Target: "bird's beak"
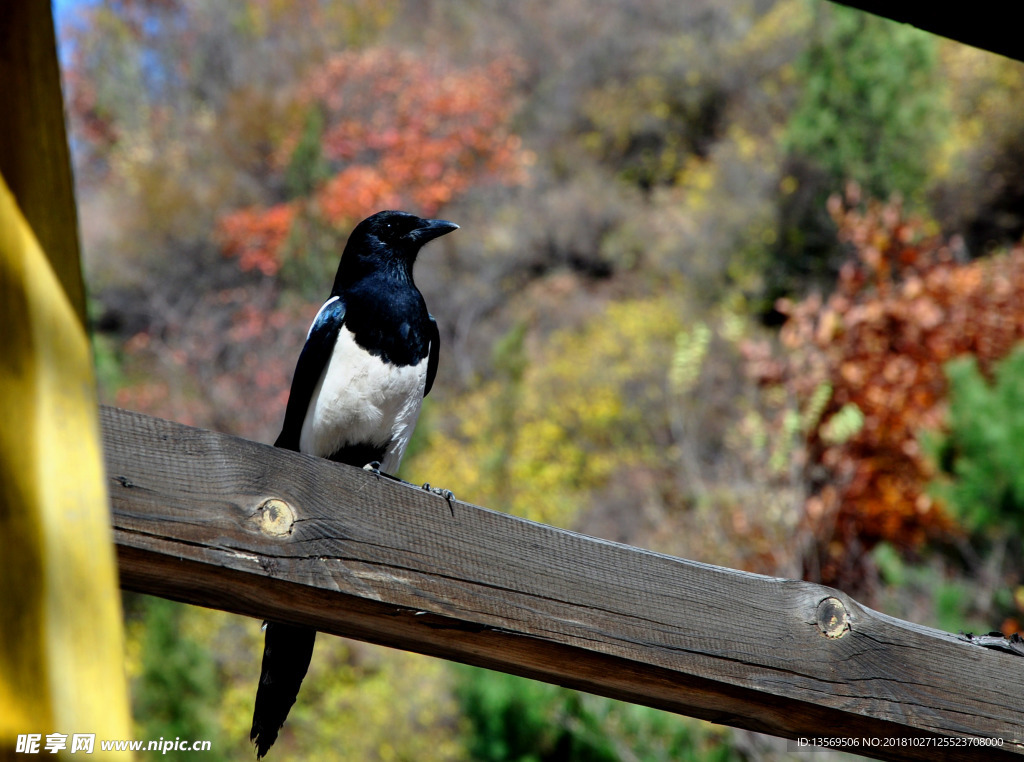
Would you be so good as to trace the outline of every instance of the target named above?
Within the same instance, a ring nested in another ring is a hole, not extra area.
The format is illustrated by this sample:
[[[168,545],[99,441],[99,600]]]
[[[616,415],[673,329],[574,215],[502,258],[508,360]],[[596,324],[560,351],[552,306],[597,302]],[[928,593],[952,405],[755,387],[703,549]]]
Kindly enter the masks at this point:
[[[427,219],[422,221],[422,224],[406,235],[419,245],[424,244],[459,228],[458,225],[449,221],[437,219]]]

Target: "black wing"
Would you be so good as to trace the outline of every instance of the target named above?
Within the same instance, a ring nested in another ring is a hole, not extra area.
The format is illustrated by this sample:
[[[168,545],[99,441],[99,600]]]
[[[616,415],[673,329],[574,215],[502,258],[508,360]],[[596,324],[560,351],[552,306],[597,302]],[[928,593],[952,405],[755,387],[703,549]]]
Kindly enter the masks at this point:
[[[429,319],[429,355],[424,397],[430,392],[435,378],[438,366],[440,342],[439,330],[436,322],[432,315],[428,315]]]
[[[344,322],[346,307],[341,297],[332,297],[321,308],[314,319],[297,362],[286,409],[284,424],[275,446],[299,452],[301,431],[313,393],[330,358],[340,329]]]

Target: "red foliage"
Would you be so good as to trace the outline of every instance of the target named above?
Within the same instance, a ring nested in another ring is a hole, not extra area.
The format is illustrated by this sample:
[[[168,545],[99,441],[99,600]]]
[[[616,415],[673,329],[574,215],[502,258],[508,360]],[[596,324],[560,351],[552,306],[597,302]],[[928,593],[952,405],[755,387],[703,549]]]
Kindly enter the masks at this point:
[[[295,204],[283,203],[266,209],[251,207],[229,213],[221,217],[216,234],[224,253],[238,258],[239,266],[244,270],[259,269],[264,275],[272,275],[277,272],[280,264],[277,254],[288,235],[295,215]]]
[[[473,184],[486,179],[514,184],[522,179],[523,157],[519,139],[506,128],[513,105],[512,89],[515,66],[511,60],[500,60],[483,69],[455,70],[386,47],[338,54],[307,78],[299,90],[299,113],[316,107],[326,117],[320,147],[333,175],[317,187],[312,196],[263,209],[251,208],[223,216],[218,233],[225,253],[237,256],[243,269],[257,268],[270,274],[278,268],[282,246],[298,206],[341,230],[377,210],[402,206],[429,216]],[[283,173],[302,137],[302,129],[293,129],[275,151],[275,165]]]
[[[908,217],[898,203],[856,205],[856,194],[845,203],[836,197],[829,203],[842,240],[853,247],[857,257],[843,266],[835,292],[824,303],[816,295],[797,304],[781,304],[789,318],[780,335],[788,357],[769,374],[784,381],[798,399],[809,400],[822,383],[831,385],[832,395],[807,435],[807,471],[811,480],[811,495],[805,504],[805,519],[816,540],[817,551],[807,572],[830,584],[855,588],[863,571],[863,552],[884,540],[906,550],[954,528],[952,519],[925,492],[933,470],[917,439],[922,431],[939,429],[944,419],[947,392],[943,363],[966,352],[975,355],[983,369],[1006,355],[1024,336],[1024,248],[986,260],[962,263],[954,255],[957,245],[929,233],[925,221]],[[863,424],[855,434],[840,441],[827,436],[828,419],[850,402],[863,413]]]
[[[387,180],[379,169],[363,165],[354,165],[347,167],[326,182],[317,196],[319,209],[327,219],[340,225],[347,221],[366,216],[374,210],[398,206],[401,202],[393,184]]]

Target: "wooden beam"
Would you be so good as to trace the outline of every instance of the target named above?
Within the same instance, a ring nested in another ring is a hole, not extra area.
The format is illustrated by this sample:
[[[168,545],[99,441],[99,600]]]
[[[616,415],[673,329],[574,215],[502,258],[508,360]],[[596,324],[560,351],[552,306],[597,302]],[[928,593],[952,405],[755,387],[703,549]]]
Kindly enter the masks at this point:
[[[766,577],[678,559],[561,530],[437,496],[328,461],[121,410],[101,409],[122,584],[125,588],[256,617],[311,626],[327,632],[496,669],[727,724],[787,737],[839,734],[851,738],[898,739],[893,746],[851,749],[887,759],[994,759],[1024,752],[1024,711],[1018,697],[1024,678],[1024,659],[964,642],[956,636],[898,620],[863,607],[842,593],[806,582]],[[972,738],[995,739],[1000,746],[927,746]]]

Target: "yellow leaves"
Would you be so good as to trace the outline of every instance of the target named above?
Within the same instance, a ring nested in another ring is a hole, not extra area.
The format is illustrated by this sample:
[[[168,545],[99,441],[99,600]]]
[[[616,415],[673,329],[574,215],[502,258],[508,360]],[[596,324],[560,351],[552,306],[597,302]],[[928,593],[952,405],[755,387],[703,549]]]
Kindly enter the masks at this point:
[[[695,155],[690,155],[682,165],[676,183],[688,192],[687,200],[692,209],[699,210],[705,206],[708,197],[708,193],[715,185],[717,168],[714,163],[703,159]]]
[[[690,331],[680,331],[676,336],[676,348],[669,373],[669,381],[673,392],[678,395],[686,394],[691,391],[698,377],[710,341],[711,333],[707,325],[698,321]]]
[[[761,147],[761,143],[756,136],[738,124],[734,124],[729,127],[728,132],[728,137],[734,145],[736,151],[740,158],[747,162],[755,161]]]
[[[743,35],[734,46],[731,52],[733,57],[742,60],[765,60],[787,40],[793,40],[807,33],[812,23],[811,6],[803,0],[779,0],[765,13],[752,16],[752,24],[747,34]]]
[[[426,447],[406,464],[416,475],[414,480],[449,485],[459,497],[546,523],[569,526],[586,503],[586,492],[603,487],[620,470],[650,459],[654,430],[665,417],[673,351],[682,328],[678,309],[670,298],[616,302],[582,328],[557,331],[532,355],[513,379],[486,382],[458,399],[443,415],[450,421],[451,429],[431,431]],[[687,349],[701,356],[708,340],[708,328],[704,326],[693,329],[692,346],[685,340]],[[685,383],[686,371],[675,370],[677,381]]]
[[[463,750],[453,727],[458,727],[458,707],[451,688],[452,675],[443,661],[405,652],[389,650],[329,637],[321,636],[303,688],[307,700],[297,702],[280,741],[282,756],[287,758],[329,760],[407,760],[411,759],[456,760],[463,758]]]

